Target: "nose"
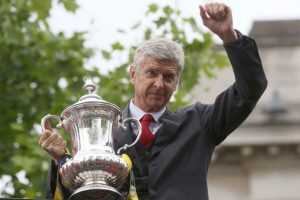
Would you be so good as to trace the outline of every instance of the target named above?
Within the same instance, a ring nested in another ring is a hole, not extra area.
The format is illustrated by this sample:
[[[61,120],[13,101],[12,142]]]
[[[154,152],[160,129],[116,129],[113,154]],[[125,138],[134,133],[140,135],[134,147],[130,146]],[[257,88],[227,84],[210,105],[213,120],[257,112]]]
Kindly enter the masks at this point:
[[[161,74],[159,77],[158,75],[154,81],[154,86],[157,88],[163,88],[164,86],[163,81],[163,77]]]

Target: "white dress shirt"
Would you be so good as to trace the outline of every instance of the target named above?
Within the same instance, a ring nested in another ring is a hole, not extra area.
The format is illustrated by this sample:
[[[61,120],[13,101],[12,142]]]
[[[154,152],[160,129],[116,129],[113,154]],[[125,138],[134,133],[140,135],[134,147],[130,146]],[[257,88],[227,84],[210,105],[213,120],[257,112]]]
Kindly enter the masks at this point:
[[[165,107],[161,110],[157,112],[153,112],[147,113],[145,112],[133,103],[133,100],[131,100],[129,105],[129,109],[130,111],[131,117],[135,118],[140,121],[141,118],[146,114],[151,114],[154,119],[154,121],[149,124],[149,127],[152,133],[155,134],[159,129],[161,125],[158,121],[158,120],[165,111],[166,109],[166,107]],[[133,126],[135,132],[137,135],[137,131],[135,126]]]

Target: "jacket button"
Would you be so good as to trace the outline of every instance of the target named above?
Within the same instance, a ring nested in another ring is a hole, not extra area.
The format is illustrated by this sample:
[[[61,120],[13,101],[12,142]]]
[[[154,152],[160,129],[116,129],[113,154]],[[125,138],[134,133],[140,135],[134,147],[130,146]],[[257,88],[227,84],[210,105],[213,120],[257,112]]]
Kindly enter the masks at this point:
[[[150,196],[154,196],[156,193],[156,191],[155,190],[150,188],[149,191]]]
[[[154,167],[158,165],[156,163],[152,163],[151,166],[152,167]]]

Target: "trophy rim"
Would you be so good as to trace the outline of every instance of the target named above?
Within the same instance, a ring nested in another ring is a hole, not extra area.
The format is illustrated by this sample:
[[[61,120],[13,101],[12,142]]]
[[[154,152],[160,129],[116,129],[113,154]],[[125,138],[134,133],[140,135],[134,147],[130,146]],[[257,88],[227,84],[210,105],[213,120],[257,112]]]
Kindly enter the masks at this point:
[[[115,188],[111,186],[102,184],[100,183],[94,183],[92,184],[85,185],[81,187],[80,187],[74,191],[68,199],[69,200],[85,199],[86,200],[94,200],[99,199],[99,196],[91,196],[87,195],[88,193],[96,191],[100,192],[101,191],[108,194],[103,195],[105,196],[100,198],[104,200],[124,200],[124,198],[122,194]]]

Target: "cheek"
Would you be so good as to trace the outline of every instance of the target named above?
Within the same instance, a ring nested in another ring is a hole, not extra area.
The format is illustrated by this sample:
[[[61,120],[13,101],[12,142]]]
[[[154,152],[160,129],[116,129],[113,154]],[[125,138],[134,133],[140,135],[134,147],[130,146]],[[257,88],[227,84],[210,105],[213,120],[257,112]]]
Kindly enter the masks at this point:
[[[175,91],[177,87],[177,85],[176,84],[172,84],[168,87],[170,92],[171,93],[175,92]]]
[[[141,94],[142,94],[146,93],[148,89],[150,84],[148,82],[144,81],[136,81],[135,87],[135,91],[136,90]]]

